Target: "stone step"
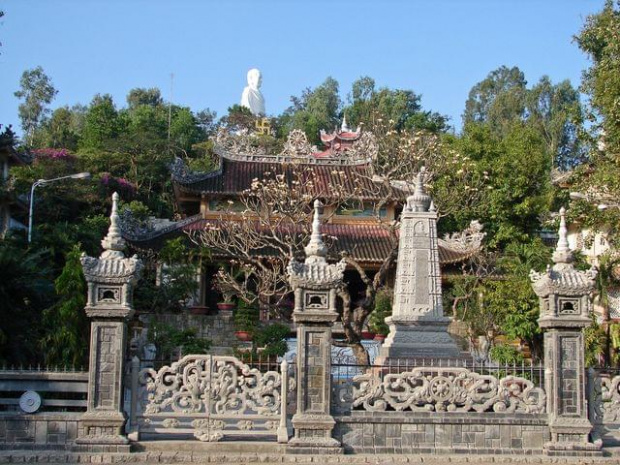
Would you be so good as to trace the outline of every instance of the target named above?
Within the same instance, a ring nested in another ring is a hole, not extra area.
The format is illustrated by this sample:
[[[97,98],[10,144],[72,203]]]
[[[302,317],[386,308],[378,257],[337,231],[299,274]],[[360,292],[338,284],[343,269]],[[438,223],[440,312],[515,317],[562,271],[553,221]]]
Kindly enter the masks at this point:
[[[437,465],[452,464],[470,464],[475,463],[480,465],[493,464],[580,464],[588,465],[605,464],[619,464],[618,457],[561,457],[510,455],[505,456],[457,455],[326,455],[319,454],[309,455],[301,455],[261,452],[259,447],[251,453],[240,453],[218,449],[224,443],[214,443],[215,448],[211,451],[202,453],[189,451],[185,448],[191,443],[186,441],[178,441],[172,445],[170,440],[167,445],[174,448],[166,451],[136,452],[127,454],[111,453],[106,454],[93,452],[89,453],[74,453],[62,451],[33,451],[17,450],[0,452],[0,463],[58,463],[67,464],[102,463],[109,464],[113,463],[170,464],[190,463],[203,464],[235,465],[252,463],[271,464],[347,464],[351,465],[417,463]],[[244,448],[247,444],[235,444]]]

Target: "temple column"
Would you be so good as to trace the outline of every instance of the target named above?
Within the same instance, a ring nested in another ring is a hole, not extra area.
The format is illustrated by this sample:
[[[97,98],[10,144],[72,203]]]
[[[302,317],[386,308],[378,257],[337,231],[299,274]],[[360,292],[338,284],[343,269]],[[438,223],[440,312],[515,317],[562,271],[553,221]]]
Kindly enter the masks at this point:
[[[530,272],[534,290],[539,297],[540,309],[539,325],[544,331],[544,352],[545,384],[551,441],[545,445],[546,452],[554,455],[570,453],[577,451],[597,451],[601,447],[590,443],[589,436],[592,426],[588,419],[585,387],[584,338],[582,329],[590,325],[590,304],[588,295],[593,291],[595,284],[596,270],[592,269],[586,272],[575,270],[572,263],[573,259],[566,236],[565,211],[563,207],[560,211],[561,219],[558,244],[553,256],[554,265],[542,273]]]
[[[424,168],[417,175],[415,193],[408,198],[402,213],[392,315],[384,320],[390,328],[390,332],[383,345],[380,355],[383,360],[393,358],[456,357],[460,355],[459,349],[447,330],[450,320],[443,313],[441,282],[437,237],[437,214],[423,186]]]
[[[128,443],[123,430],[126,418],[123,409],[122,385],[127,341],[127,321],[133,314],[133,286],[138,279],[143,265],[137,257],[126,258],[123,252],[125,243],[120,234],[117,209],[118,194],[114,192],[110,230],[102,242],[104,250],[99,259],[83,255],[81,260],[88,287],[87,303],[85,309],[87,315],[91,320],[91,331],[87,411],[81,418],[81,433],[76,441],[77,444],[85,444],[100,448],[124,446]]]
[[[315,212],[311,240],[305,249],[306,258],[304,263],[292,260],[288,268],[289,278],[295,297],[295,305],[293,319],[297,327],[297,411],[293,417],[294,436],[289,443],[291,453],[341,453],[342,449],[338,441],[331,437],[335,422],[330,413],[331,401],[331,357],[332,327],[338,316],[336,309],[336,300],[337,288],[341,285],[345,266],[343,261],[337,264],[328,264],[325,259],[327,251],[319,232],[320,218],[319,213],[320,203],[317,199],[315,203]]]

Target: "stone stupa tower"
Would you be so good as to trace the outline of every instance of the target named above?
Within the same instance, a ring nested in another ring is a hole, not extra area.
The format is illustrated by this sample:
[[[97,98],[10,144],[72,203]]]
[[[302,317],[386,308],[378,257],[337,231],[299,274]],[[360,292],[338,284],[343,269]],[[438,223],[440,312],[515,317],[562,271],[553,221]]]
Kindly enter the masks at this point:
[[[459,356],[460,352],[455,342],[446,330],[451,320],[443,315],[440,267],[438,254],[437,221],[438,216],[431,199],[424,189],[424,167],[418,173],[413,195],[409,196],[401,216],[401,224],[392,316],[385,319],[390,328],[390,332],[379,354],[383,359],[398,358],[450,358]]]

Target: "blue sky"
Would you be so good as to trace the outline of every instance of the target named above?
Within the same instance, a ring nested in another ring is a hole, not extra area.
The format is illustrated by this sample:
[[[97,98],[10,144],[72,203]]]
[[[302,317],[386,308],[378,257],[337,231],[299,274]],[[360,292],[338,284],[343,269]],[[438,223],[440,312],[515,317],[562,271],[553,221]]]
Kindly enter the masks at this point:
[[[87,105],[96,93],[110,93],[119,107],[124,106],[126,93],[134,87],[159,87],[165,99],[170,100],[170,73],[174,74],[172,101],[196,111],[209,107],[222,116],[229,106],[239,101],[248,68],[257,67],[263,72],[263,90],[268,114],[278,114],[288,106],[290,95],[299,95],[304,88],[317,86],[329,75],[339,81],[343,98],[350,91],[351,83],[361,76],[372,76],[380,87],[411,89],[422,95],[423,108],[451,116],[453,125],[459,128],[465,101],[470,88],[499,66],[520,66],[531,85],[546,73],[555,82],[567,79],[578,86],[582,70],[589,66],[585,56],[572,41],[589,14],[602,10],[604,0],[456,0],[398,1],[340,0],[306,1],[284,0],[263,1],[53,0],[0,0],[5,16],[0,22],[0,123],[20,128],[17,113],[18,100],[14,96],[22,71],[41,65],[59,91],[52,108],[79,103]]]

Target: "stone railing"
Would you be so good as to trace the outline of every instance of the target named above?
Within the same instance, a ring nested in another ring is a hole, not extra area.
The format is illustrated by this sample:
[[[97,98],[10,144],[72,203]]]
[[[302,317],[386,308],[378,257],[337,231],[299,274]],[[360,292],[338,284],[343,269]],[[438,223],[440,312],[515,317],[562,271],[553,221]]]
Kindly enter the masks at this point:
[[[495,412],[540,414],[545,412],[546,398],[545,391],[524,377],[514,376],[497,377],[473,372],[466,368],[452,367],[420,367],[405,372],[384,374],[378,369],[372,369],[365,373],[354,377],[351,398],[351,407],[373,412],[390,410],[397,411],[442,412]]]
[[[593,426],[593,438],[600,440],[605,435],[610,432],[618,431],[620,428],[620,375],[617,373],[612,373],[598,372],[591,368],[588,371],[588,401],[589,419]]]
[[[138,438],[141,433],[186,434],[192,434],[201,441],[217,441],[226,436],[244,435],[277,436],[278,442],[287,442],[286,405],[289,392],[293,385],[293,380],[288,375],[287,361],[274,365],[273,369],[263,371],[251,367],[232,356],[191,355],[156,371],[150,368],[139,370],[139,361],[136,357],[132,362],[132,373],[130,429]]]

